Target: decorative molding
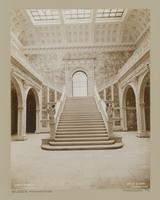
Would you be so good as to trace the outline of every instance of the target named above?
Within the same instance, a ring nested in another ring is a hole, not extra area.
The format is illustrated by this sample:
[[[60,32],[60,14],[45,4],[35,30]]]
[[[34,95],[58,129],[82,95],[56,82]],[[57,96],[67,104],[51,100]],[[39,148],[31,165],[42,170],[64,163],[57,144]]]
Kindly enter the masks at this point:
[[[117,74],[113,77],[112,76],[112,80],[110,80],[105,84],[106,85],[102,87],[98,90],[100,91],[119,81],[120,82],[128,75],[126,74],[131,74],[131,73],[136,67],[137,66],[141,64],[144,60],[149,59],[150,50],[149,37],[149,33],[148,30],[145,34],[143,39],[137,48],[134,52],[133,54],[127,61]],[[146,67],[144,68],[149,68],[149,60],[146,61]]]
[[[80,46],[60,47],[43,47],[45,46],[39,47],[25,47],[23,51],[24,51],[24,54],[44,54],[48,53],[59,52],[59,50],[63,54],[71,53],[77,51],[86,52],[84,51],[91,52],[100,52],[118,51],[126,51],[135,50],[135,45],[130,43],[126,44],[120,43],[122,44],[108,45],[102,45],[104,44],[97,46],[99,45],[90,45],[86,46],[84,45]]]

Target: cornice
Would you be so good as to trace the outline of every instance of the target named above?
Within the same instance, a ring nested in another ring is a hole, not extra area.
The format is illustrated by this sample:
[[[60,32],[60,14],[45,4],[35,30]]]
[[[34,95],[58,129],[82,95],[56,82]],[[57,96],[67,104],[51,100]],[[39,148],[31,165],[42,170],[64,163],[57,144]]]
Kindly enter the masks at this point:
[[[89,51],[93,52],[106,51],[106,52],[111,51],[131,51],[135,50],[135,45],[131,44],[120,44],[116,45],[99,45],[83,46],[65,47],[30,47],[24,48],[24,54],[34,54],[47,53],[51,53],[56,51],[57,52],[61,51],[65,53],[72,51]]]
[[[29,70],[19,61],[13,56],[11,54],[11,62],[13,65],[14,66],[18,67],[24,74],[28,74],[34,81],[41,85],[42,84],[42,80],[40,80],[37,76],[33,75],[35,74],[33,73]]]

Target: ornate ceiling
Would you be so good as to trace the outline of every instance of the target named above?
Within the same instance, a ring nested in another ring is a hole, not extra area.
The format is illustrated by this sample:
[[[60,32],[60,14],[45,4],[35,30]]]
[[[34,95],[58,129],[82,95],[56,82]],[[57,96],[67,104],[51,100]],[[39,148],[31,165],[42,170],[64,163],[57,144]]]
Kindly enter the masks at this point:
[[[138,42],[144,34],[149,29],[150,23],[150,11],[147,9],[120,9],[117,15],[118,9],[87,9],[86,11],[83,9],[66,10],[40,10],[35,9],[31,10],[11,10],[11,37],[17,41],[17,46],[21,47],[21,52],[37,71],[46,79],[57,84],[60,88],[64,83],[64,77],[65,59],[87,59],[85,58],[98,59],[102,54],[102,58],[105,54],[103,70],[108,73],[103,77],[98,76],[98,72],[101,68],[97,65],[97,81],[101,84],[109,75],[113,76],[132,54],[135,49]],[[110,72],[110,68],[115,68]],[[120,61],[122,57],[122,62]]]
[[[65,18],[61,16],[63,16],[63,11],[59,10],[61,22],[52,24],[46,24],[34,25],[33,21],[27,11],[28,10],[12,10],[11,17],[11,29],[12,31],[20,41],[24,47],[59,47],[97,45],[108,45],[128,43],[135,43],[136,41],[146,29],[149,25],[150,18],[149,14],[149,10],[145,9],[139,9],[125,10],[125,15],[121,18],[106,18],[106,20],[103,19],[97,22],[97,10],[93,9],[92,14],[89,21],[80,21],[76,20],[68,21],[71,23],[65,23]]]

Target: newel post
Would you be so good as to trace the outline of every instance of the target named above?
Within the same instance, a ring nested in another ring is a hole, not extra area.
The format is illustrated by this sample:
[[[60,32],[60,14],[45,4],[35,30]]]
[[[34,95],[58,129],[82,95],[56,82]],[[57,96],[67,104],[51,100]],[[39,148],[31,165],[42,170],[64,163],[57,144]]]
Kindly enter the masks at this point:
[[[49,101],[47,110],[49,114],[49,120],[50,134],[50,139],[54,139],[53,140],[55,139],[56,131],[55,126],[56,128],[55,124],[56,126],[55,119],[55,115],[54,117],[55,113],[55,107],[56,103],[54,102],[50,102]]]
[[[114,138],[113,129],[113,109],[114,111],[113,104],[114,102],[110,100],[107,100],[105,101],[106,105],[106,110],[108,118],[107,121],[108,130],[108,134],[109,138]]]

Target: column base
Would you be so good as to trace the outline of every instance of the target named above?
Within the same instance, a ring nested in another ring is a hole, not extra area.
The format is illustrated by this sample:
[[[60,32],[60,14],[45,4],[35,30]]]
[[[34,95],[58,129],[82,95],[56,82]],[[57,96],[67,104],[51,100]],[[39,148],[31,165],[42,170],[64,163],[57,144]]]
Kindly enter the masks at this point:
[[[55,137],[50,137],[49,139],[53,141],[55,141]]]
[[[16,136],[11,136],[11,140],[14,141],[23,141],[27,140],[27,136],[25,135],[14,135]]]
[[[144,132],[138,132],[136,136],[136,137],[143,138],[150,138],[150,135]]]

